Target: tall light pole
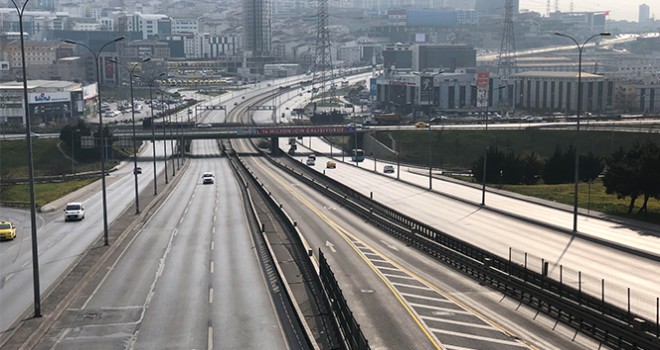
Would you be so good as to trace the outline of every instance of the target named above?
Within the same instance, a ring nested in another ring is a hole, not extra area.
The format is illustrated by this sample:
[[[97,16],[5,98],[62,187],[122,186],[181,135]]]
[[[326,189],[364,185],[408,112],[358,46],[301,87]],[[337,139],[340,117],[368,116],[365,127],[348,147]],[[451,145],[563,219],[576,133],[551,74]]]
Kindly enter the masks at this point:
[[[107,208],[106,187],[105,179],[106,175],[105,171],[106,147],[104,133],[103,121],[101,107],[102,98],[101,97],[101,89],[100,74],[99,59],[100,53],[109,45],[125,39],[123,35],[103,44],[97,51],[95,51],[85,44],[71,40],[64,40],[65,43],[81,46],[85,48],[93,55],[95,62],[96,77],[98,93],[98,100],[97,105],[99,120],[99,127],[101,151],[101,169],[102,189],[103,211],[104,241],[104,245],[109,245],[108,230]]]
[[[578,92],[577,99],[576,122],[576,143],[575,147],[574,192],[573,224],[573,231],[577,233],[578,205],[579,161],[579,147],[580,141],[579,137],[580,123],[580,116],[582,101],[582,84],[581,80],[582,60],[582,55],[585,45],[593,38],[601,36],[610,36],[610,32],[602,32],[591,36],[585,40],[580,44],[574,37],[560,33],[554,33],[555,35],[564,37],[571,40],[576,44],[579,53],[578,58]]]
[[[431,129],[431,125],[429,122],[428,127],[428,156],[429,176],[429,190],[432,190],[432,178],[433,180],[432,173],[432,159],[431,152],[432,146]]]
[[[33,277],[34,309],[34,317],[42,317],[41,308],[40,289],[37,238],[36,209],[35,202],[34,179],[33,157],[32,152],[31,125],[28,106],[29,105],[26,66],[24,37],[23,22],[23,16],[25,8],[29,0],[27,0],[20,6],[13,0],[11,0],[17,11],[19,19],[19,24],[21,51],[22,67],[23,80],[24,114],[26,129],[27,157],[28,165],[28,182],[30,202],[31,222],[31,239],[32,255]]]
[[[152,142],[153,163],[154,183],[154,195],[157,195],[157,180],[156,161],[156,157],[155,134],[155,122],[153,112],[153,98],[152,91],[153,83],[159,78],[165,75],[164,72],[150,79],[149,84],[149,90],[151,110],[151,120]]]
[[[483,159],[482,187],[481,206],[485,206],[486,183],[487,161],[487,157],[489,149],[488,145],[485,147]],[[481,94],[481,103],[485,108],[485,128],[486,134],[488,130],[489,116],[489,108],[490,102],[488,97],[489,93],[489,85],[486,85],[486,91]],[[501,85],[496,88],[496,92],[506,87],[505,85]],[[480,87],[476,85],[472,85],[473,87],[480,88]]]
[[[135,214],[140,214],[139,197],[138,180],[137,153],[136,131],[135,126],[135,117],[134,98],[133,81],[134,73],[135,69],[143,63],[150,61],[152,59],[149,57],[144,59],[139,62],[134,63],[131,68],[113,59],[108,60],[124,68],[128,71],[129,75],[130,94],[131,106],[132,125],[133,147],[133,159],[134,167],[133,172],[134,176],[135,198],[135,205],[136,209]]]
[[[172,177],[174,177],[176,173],[176,168],[174,164],[175,162],[175,155],[178,163],[178,154],[176,154],[174,144],[174,135],[171,114],[168,114],[167,117],[168,117],[168,121],[170,124],[170,143],[172,154],[173,156],[171,162],[172,160],[171,168],[172,166]],[[164,101],[164,95],[165,91],[161,89],[161,106],[165,105],[164,104],[163,99]],[[163,117],[165,117],[165,113],[163,111]],[[178,131],[177,134],[178,136]]]

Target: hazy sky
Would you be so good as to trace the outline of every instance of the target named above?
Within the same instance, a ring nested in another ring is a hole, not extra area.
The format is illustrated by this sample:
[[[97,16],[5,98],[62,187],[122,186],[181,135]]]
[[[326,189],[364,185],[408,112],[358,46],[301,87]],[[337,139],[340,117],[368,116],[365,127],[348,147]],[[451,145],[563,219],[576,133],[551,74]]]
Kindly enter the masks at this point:
[[[660,19],[660,0],[569,0],[558,0],[559,10],[565,12],[570,11],[570,4],[573,3],[575,11],[610,11],[610,19],[617,20],[621,20],[638,21],[638,8],[640,4],[647,4],[650,8],[651,17],[655,14],[656,19]],[[547,0],[520,0],[520,8],[531,10],[545,14],[546,12]],[[554,10],[556,0],[550,0],[552,12]]]

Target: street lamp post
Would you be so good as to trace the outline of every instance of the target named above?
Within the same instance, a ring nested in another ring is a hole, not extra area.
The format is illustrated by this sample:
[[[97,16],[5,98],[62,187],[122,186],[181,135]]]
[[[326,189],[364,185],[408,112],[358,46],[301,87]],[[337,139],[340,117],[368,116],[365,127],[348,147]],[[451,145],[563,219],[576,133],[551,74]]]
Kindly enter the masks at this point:
[[[27,0],[20,6],[13,0],[11,0],[17,11],[19,19],[19,24],[21,51],[23,81],[24,115],[26,127],[27,158],[28,166],[28,182],[30,202],[31,222],[31,237],[33,281],[34,307],[34,317],[41,317],[41,307],[40,290],[37,237],[36,209],[35,202],[34,179],[34,173],[32,149],[31,128],[31,124],[28,109],[29,102],[28,93],[24,37],[23,22],[23,16],[25,8],[29,0]]]
[[[134,176],[135,198],[135,205],[136,209],[135,213],[138,214],[140,213],[139,199],[138,180],[137,153],[137,151],[135,121],[134,94],[133,85],[133,81],[134,73],[135,69],[143,63],[150,61],[152,59],[148,57],[136,63],[130,68],[123,64],[113,59],[108,60],[126,69],[129,73],[130,96],[131,104],[132,127],[133,145],[133,159],[134,167],[133,172]]]
[[[582,84],[581,80],[582,60],[582,54],[586,44],[595,37],[602,36],[610,36],[610,32],[602,32],[591,36],[585,40],[580,44],[574,37],[560,33],[554,33],[555,35],[567,38],[574,42],[578,49],[578,93],[577,98],[576,121],[576,143],[575,148],[574,181],[574,195],[573,218],[573,231],[577,232],[578,205],[579,161],[579,147],[580,141],[579,137],[580,123],[580,117],[582,101]]]
[[[106,177],[105,169],[106,147],[104,134],[103,121],[101,107],[102,98],[101,95],[99,57],[104,48],[111,44],[118,42],[125,39],[125,37],[121,36],[103,44],[98,51],[95,51],[85,44],[71,40],[64,40],[65,43],[81,46],[85,48],[93,55],[95,62],[95,67],[98,95],[98,107],[97,105],[99,120],[99,127],[101,150],[101,168],[102,190],[103,212],[104,238],[104,245],[109,245],[108,230],[107,208],[106,185],[105,177]]]
[[[153,84],[157,79],[165,74],[164,72],[150,79],[149,84],[149,88],[150,104],[152,108],[150,108],[151,112],[151,122],[152,144],[153,161],[154,185],[154,195],[157,195],[157,180],[156,157],[155,133],[155,123],[153,111],[153,97],[152,90]]]
[[[487,156],[490,147],[486,146],[484,152],[483,160],[482,187],[481,206],[485,206],[486,183],[487,161]],[[481,94],[483,97],[481,104],[485,106],[485,131],[488,132],[489,114],[489,106],[490,102],[488,98],[489,94],[487,90],[485,93]],[[500,85],[502,86],[497,87],[496,92],[506,87],[505,85]],[[488,90],[488,88],[485,89]]]
[[[431,129],[431,125],[429,122],[428,127],[428,156],[429,176],[429,190],[432,190],[432,178],[433,180],[432,173],[432,159],[431,152],[432,146]]]
[[[174,140],[174,136],[172,120],[171,115],[168,115],[168,120],[170,124],[170,144],[171,150],[173,157],[171,161],[172,162],[171,166],[172,170],[172,177],[174,177],[176,173],[175,161],[174,157],[177,157],[177,163],[178,161],[178,153],[177,155],[175,151]],[[161,94],[161,101],[163,100],[164,92],[162,89]],[[165,115],[164,112],[163,115]]]

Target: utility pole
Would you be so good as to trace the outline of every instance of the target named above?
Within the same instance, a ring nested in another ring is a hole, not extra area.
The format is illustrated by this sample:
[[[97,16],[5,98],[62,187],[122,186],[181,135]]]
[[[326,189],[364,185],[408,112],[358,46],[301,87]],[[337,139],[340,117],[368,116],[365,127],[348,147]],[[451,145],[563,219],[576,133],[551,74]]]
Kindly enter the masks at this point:
[[[335,91],[334,72],[332,63],[331,44],[329,30],[329,19],[328,0],[318,0],[317,25],[317,33],[315,55],[312,83],[312,100],[317,93],[322,95],[323,102],[326,99],[328,90],[331,90],[331,100],[333,100]],[[315,88],[319,89],[315,93]],[[329,84],[330,89],[326,88]]]
[[[500,79],[500,85],[507,85],[507,105],[515,110],[515,104],[516,96],[515,85],[509,86],[509,83],[511,75],[516,73],[517,68],[516,63],[516,53],[514,29],[513,16],[513,0],[506,0],[505,5],[504,29],[502,35],[501,45],[499,55],[499,59],[497,72]]]

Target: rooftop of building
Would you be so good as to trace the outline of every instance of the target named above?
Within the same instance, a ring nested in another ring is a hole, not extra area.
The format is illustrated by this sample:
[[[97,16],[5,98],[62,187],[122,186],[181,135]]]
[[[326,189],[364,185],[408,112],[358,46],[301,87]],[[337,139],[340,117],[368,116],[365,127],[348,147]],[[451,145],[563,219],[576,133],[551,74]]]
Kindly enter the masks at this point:
[[[521,78],[544,78],[567,79],[578,79],[578,72],[549,71],[529,71],[527,72],[517,73],[512,75],[512,77]],[[581,77],[587,79],[592,78],[604,78],[600,75],[582,72]]]
[[[44,88],[64,89],[69,88],[73,89],[79,87],[80,84],[75,82],[54,80],[27,80],[27,89]],[[23,89],[23,81],[13,81],[9,82],[0,83],[0,90],[6,90]]]

